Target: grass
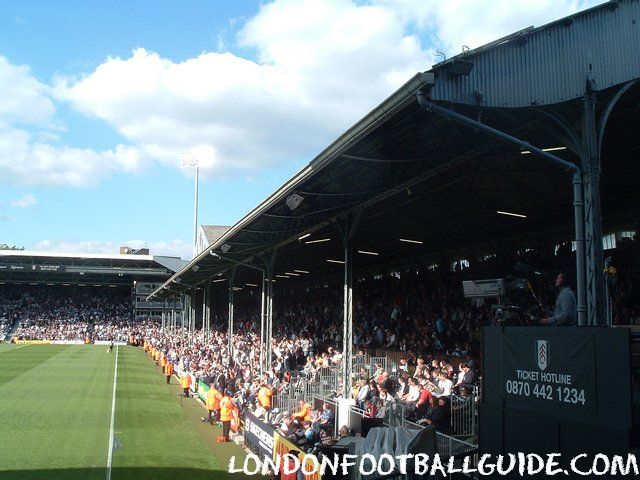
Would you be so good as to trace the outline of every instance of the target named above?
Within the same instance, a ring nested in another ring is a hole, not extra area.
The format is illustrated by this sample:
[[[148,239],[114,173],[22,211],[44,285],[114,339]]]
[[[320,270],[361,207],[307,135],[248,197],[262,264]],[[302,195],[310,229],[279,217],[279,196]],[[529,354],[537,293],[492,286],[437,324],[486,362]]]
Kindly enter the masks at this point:
[[[104,346],[60,346],[40,345],[18,346],[0,345],[0,480],[90,480],[107,478],[107,465],[115,359],[116,354],[108,355]],[[216,444],[215,439],[221,429],[199,422],[204,410],[194,399],[180,399],[177,381],[168,386],[158,367],[139,349],[132,347],[119,347],[115,423],[116,448],[113,455],[111,480],[184,480],[224,479],[230,476],[226,471],[230,456],[236,455],[241,463],[245,451],[233,444]]]

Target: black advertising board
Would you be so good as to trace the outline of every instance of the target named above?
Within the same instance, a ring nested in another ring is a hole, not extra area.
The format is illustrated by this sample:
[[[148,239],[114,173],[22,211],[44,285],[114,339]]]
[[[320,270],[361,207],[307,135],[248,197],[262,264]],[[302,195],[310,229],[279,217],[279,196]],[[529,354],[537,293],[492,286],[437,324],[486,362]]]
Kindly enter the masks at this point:
[[[261,456],[265,455],[273,459],[274,433],[275,429],[270,425],[259,419],[249,411],[245,412],[244,427],[244,433],[245,445],[254,453]]]
[[[595,327],[485,327],[483,331],[483,403],[490,405],[548,416],[563,421],[571,421],[600,426],[607,429],[626,430],[631,426],[630,404],[631,396],[629,333],[627,329]]]
[[[503,397],[538,404],[552,409],[559,408],[570,408],[595,413],[597,402],[595,371],[595,341],[592,336],[580,337],[557,335],[545,329],[538,329],[534,335],[503,335],[502,340],[502,370],[501,375],[502,381]]]
[[[4,271],[31,272],[65,272],[65,266],[61,265],[34,264],[33,264],[0,264],[0,271]]]

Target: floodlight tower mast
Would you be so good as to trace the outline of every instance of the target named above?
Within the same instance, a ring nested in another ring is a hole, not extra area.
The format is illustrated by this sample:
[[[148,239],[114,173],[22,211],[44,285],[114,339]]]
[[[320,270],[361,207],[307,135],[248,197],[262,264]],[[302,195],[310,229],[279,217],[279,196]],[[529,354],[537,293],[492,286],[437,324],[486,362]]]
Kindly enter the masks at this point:
[[[181,167],[186,168],[195,169],[194,203],[194,221],[193,244],[193,257],[197,256],[197,237],[198,215],[198,198],[199,176],[199,163],[197,158],[191,154],[186,153],[181,156]]]

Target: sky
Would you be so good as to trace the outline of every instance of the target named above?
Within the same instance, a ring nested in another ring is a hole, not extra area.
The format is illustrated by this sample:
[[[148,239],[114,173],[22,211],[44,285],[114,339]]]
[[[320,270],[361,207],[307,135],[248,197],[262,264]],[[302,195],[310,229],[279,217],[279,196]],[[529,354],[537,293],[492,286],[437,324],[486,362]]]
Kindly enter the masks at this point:
[[[33,250],[82,253],[117,253],[119,245],[150,248],[152,254],[191,257],[193,241],[193,207],[194,171],[180,167],[181,158],[196,158],[201,166],[199,224],[233,225],[317,155],[325,147],[418,72],[469,47],[474,48],[528,26],[538,26],[602,2],[589,0],[326,0],[224,1],[166,0],[117,2],[92,0],[3,0],[0,4],[0,241]]]

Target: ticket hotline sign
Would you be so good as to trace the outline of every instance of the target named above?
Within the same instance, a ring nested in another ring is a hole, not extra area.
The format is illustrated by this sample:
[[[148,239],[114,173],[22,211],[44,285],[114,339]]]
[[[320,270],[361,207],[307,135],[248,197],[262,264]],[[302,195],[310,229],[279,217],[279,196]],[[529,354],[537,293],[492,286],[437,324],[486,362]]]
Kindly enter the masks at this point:
[[[595,339],[591,337],[578,337],[546,333],[541,327],[534,335],[510,335],[502,337],[502,397],[556,407],[586,411],[595,411],[597,403],[596,392]]]

